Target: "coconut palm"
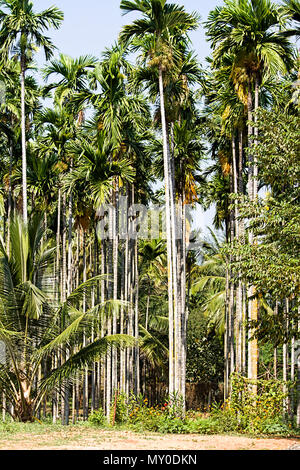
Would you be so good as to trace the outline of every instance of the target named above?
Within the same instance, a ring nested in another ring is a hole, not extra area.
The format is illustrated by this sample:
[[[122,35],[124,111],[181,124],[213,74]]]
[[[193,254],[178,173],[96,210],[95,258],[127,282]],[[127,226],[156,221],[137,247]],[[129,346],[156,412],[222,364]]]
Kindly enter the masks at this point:
[[[13,409],[12,418],[25,422],[32,421],[41,401],[47,392],[52,391],[55,384],[71,377],[76,371],[81,370],[107,351],[109,344],[115,344],[126,341],[126,337],[97,338],[92,344],[82,348],[59,367],[46,373],[42,380],[38,378],[41,365],[48,361],[53,353],[71,345],[81,343],[83,329],[91,329],[91,324],[103,316],[100,312],[106,311],[106,315],[110,315],[111,305],[99,305],[84,313],[76,309],[77,303],[100,279],[91,279],[74,290],[63,304],[57,309],[53,290],[52,267],[54,260],[54,250],[49,244],[41,243],[44,229],[38,218],[34,218],[27,227],[21,219],[16,219],[11,222],[11,256],[7,253],[2,239],[0,246],[0,275],[1,279],[0,298],[0,337],[5,345],[6,353],[6,362],[0,366],[0,388],[6,397],[6,403],[11,403]],[[61,320],[62,311],[65,318],[63,328]]]
[[[16,52],[19,57],[20,67],[21,97],[21,120],[22,142],[22,167],[23,189],[23,214],[24,222],[27,223],[27,208],[26,141],[25,108],[25,77],[28,64],[28,53],[33,51],[37,47],[43,49],[47,61],[53,53],[54,47],[52,41],[43,33],[51,27],[58,29],[63,19],[63,14],[57,7],[51,7],[39,13],[35,12],[33,2],[29,0],[1,0],[0,5],[0,21],[1,25],[0,34],[0,48],[2,53],[8,56]]]

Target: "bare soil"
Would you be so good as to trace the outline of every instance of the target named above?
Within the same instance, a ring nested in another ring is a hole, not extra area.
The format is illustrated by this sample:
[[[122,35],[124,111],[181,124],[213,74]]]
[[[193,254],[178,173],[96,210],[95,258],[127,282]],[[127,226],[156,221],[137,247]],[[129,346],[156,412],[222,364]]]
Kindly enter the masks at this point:
[[[99,430],[92,428],[79,429],[75,427],[70,427],[65,429],[48,433],[39,433],[38,431],[29,434],[21,433],[17,433],[12,436],[1,436],[0,445],[0,450],[286,450],[293,449],[300,450],[300,439],[293,438],[289,439],[285,438],[254,438],[241,436],[217,435],[163,435],[147,433],[143,434],[137,434],[130,431],[121,431]]]

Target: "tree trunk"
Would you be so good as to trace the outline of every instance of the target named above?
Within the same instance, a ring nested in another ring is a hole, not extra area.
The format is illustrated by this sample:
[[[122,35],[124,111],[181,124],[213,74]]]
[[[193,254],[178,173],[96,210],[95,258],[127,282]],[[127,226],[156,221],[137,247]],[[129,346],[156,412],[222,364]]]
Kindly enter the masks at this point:
[[[287,394],[288,390],[286,384],[288,380],[288,344],[286,339],[283,344],[282,353],[283,371],[284,393]],[[284,324],[283,326],[284,332],[287,336],[289,325],[288,317],[289,315],[289,300],[285,298],[284,305],[284,314],[283,319]],[[285,416],[287,419],[288,407],[288,399],[287,396],[284,400],[283,405]]]
[[[224,401],[228,400],[229,394],[229,389],[230,367],[230,326],[229,303],[229,271],[226,267],[226,283],[225,290],[226,294],[225,307],[225,321],[224,344]]]
[[[69,206],[68,210],[69,214],[68,213],[69,218],[68,223],[68,260],[67,279],[67,289],[68,295],[70,295],[72,291],[72,237],[73,215],[73,197],[72,193],[70,193],[69,198]],[[70,169],[70,173],[72,172],[73,166],[73,160],[71,163]]]
[[[22,54],[20,63],[21,69],[21,124],[22,146],[22,193],[23,215],[23,220],[26,225],[28,218],[27,199],[27,167],[26,144],[26,122],[25,99],[25,82],[26,60],[24,54]]]
[[[114,183],[113,196],[115,210],[113,224],[113,300],[116,302],[118,298],[118,261],[119,247],[118,226],[119,186],[118,182],[118,178],[116,178]],[[118,353],[116,347],[112,347],[112,394],[117,390],[118,384]],[[117,334],[117,312],[114,307],[113,320],[113,335]]]
[[[170,185],[170,164],[168,139],[166,121],[164,97],[163,73],[161,65],[159,68],[159,82],[160,100],[161,118],[163,142],[164,170],[165,188],[166,210],[166,227],[167,249],[168,277],[168,297],[169,319],[169,395],[173,394],[175,389],[174,374],[174,319],[173,286],[173,260],[172,239],[171,226]]]
[[[297,369],[297,379],[296,392],[297,400],[296,407],[297,405],[296,414],[296,424],[297,428],[300,428],[300,342],[298,339],[297,357],[297,361],[296,365]],[[298,318],[300,318],[300,306],[298,306]],[[300,332],[300,320],[298,320],[298,332]]]
[[[12,194],[12,184],[11,180],[12,174],[12,168],[13,150],[13,146],[11,138],[9,141],[9,146],[10,150],[9,152],[10,156],[9,169],[9,178],[8,197],[8,201],[7,222],[7,254],[10,255],[10,226],[12,215],[12,205],[13,201]]]
[[[86,421],[88,417],[89,407],[89,391],[88,370],[87,366],[84,370],[83,387],[83,417]],[[87,252],[86,232],[84,228],[82,230],[82,246],[83,268],[83,283],[87,282],[87,255],[86,250]],[[85,292],[83,298],[83,305],[82,309],[84,314],[87,310],[87,300]],[[83,337],[83,347],[87,346],[87,340],[86,333],[84,330]]]
[[[183,402],[184,410],[185,412],[186,400],[186,381],[187,337],[188,308],[186,300],[187,296],[186,291],[186,274],[187,276],[186,267],[187,252],[186,247],[186,220],[185,197],[185,186],[184,184],[182,189],[181,206],[180,208],[181,212],[181,224],[182,228],[181,239],[181,256],[180,265],[181,287],[181,326],[182,328],[181,337],[182,368],[181,375],[181,391]]]
[[[140,353],[138,344],[139,336],[139,284],[138,261],[138,240],[135,240],[134,260],[135,260],[134,266],[135,272],[135,318],[134,333],[136,344],[134,349],[135,371],[135,394],[137,397],[140,393]]]
[[[241,275],[239,275],[239,279],[237,283],[236,290],[236,320],[237,324],[236,333],[237,331],[236,340],[236,371],[241,374],[242,368],[242,359],[243,337],[243,300],[242,296],[243,292],[242,286]],[[239,194],[239,173],[237,164],[236,143],[235,132],[232,137],[232,148],[233,156],[232,154],[233,164],[233,187],[235,196],[234,207],[235,229],[235,238],[240,242],[240,227],[239,214],[238,203],[237,198]],[[240,161],[240,155],[239,158]]]
[[[248,378],[254,381],[254,383],[251,389],[253,394],[257,395],[257,386],[255,383],[257,381],[258,369],[258,343],[256,338],[252,338],[254,333],[254,329],[249,329],[248,356]],[[249,162],[249,170],[248,185],[249,197],[252,202],[257,198],[257,166],[253,157],[250,151]],[[256,291],[255,286],[250,286],[248,296],[249,300],[248,305],[248,309],[249,321],[256,322],[258,318],[258,301],[255,297]],[[252,108],[253,106],[251,88],[251,83],[249,83],[248,102],[248,120],[252,121]],[[256,79],[255,86],[255,111],[257,111],[259,102],[259,96],[258,79]],[[253,127],[249,121],[248,128],[248,145],[250,149],[252,145],[251,139],[253,134]],[[249,231],[249,243],[254,244],[254,239],[252,230]],[[255,128],[255,136],[257,136],[257,131]]]

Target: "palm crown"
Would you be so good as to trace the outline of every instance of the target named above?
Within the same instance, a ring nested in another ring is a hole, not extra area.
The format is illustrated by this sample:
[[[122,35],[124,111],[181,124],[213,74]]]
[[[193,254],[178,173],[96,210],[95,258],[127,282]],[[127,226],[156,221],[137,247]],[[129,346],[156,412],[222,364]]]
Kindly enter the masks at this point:
[[[54,45],[50,39],[42,34],[50,27],[58,29],[63,19],[63,14],[58,8],[53,6],[41,12],[36,13],[33,8],[33,2],[28,0],[1,0],[0,5],[1,8],[0,13],[1,28],[0,33],[0,43],[3,51],[10,52],[15,43],[20,40],[21,51],[24,53],[28,44],[34,44],[35,46],[43,48],[46,58],[49,59],[53,53]]]

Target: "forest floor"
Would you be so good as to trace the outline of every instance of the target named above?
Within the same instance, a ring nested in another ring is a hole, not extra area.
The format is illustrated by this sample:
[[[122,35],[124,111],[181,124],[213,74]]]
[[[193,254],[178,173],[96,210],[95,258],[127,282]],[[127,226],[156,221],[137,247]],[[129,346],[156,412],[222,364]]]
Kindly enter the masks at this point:
[[[86,426],[68,426],[70,427],[40,425],[40,427],[33,425],[24,425],[24,431],[20,426],[10,428],[6,426],[0,426],[0,450],[284,450],[295,449],[300,450],[300,439],[294,438],[255,438],[243,436],[227,435],[183,435],[146,433],[140,434],[131,431],[99,429]]]

